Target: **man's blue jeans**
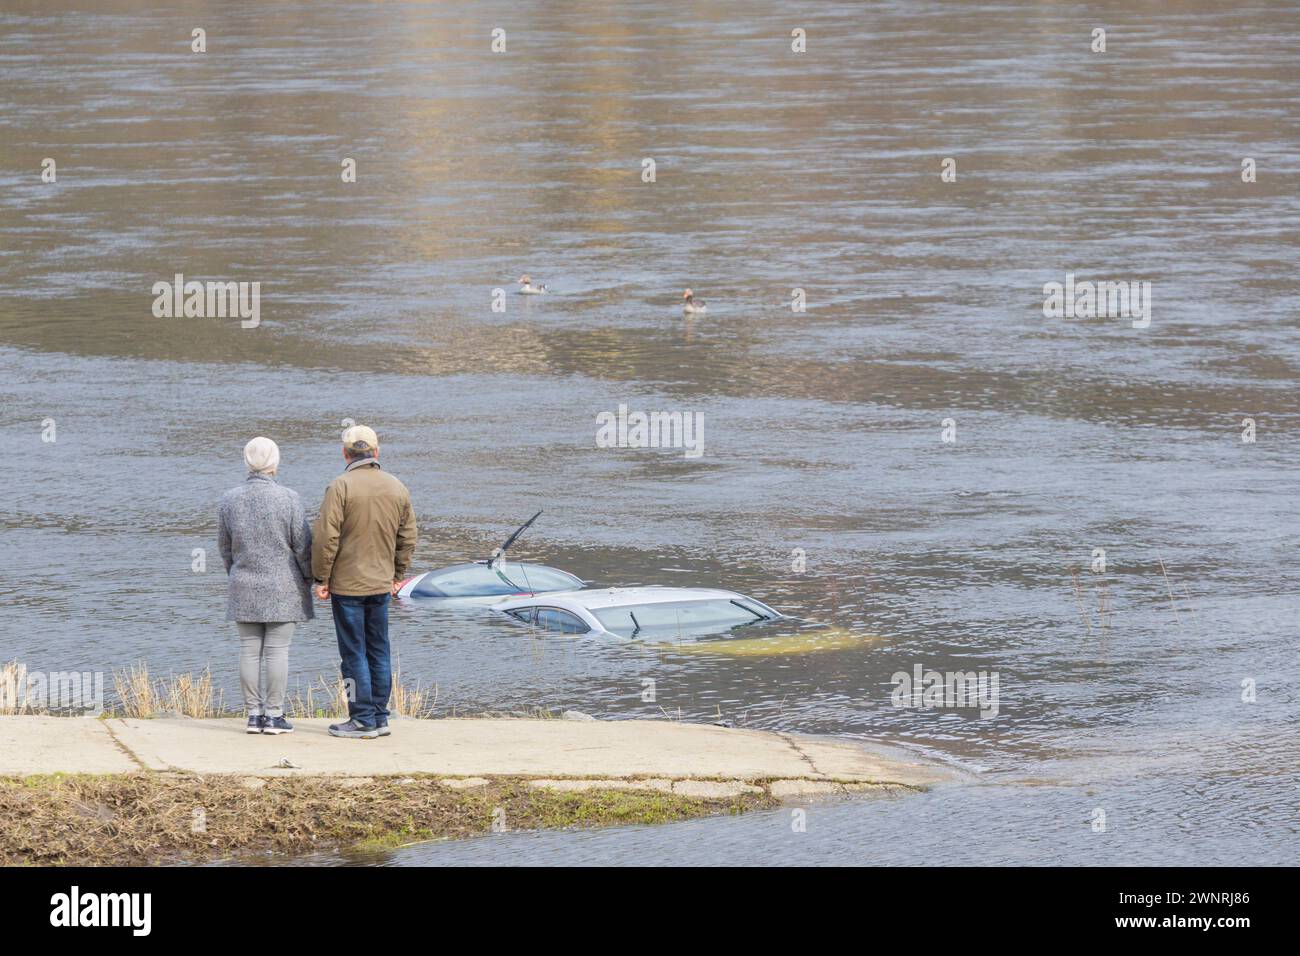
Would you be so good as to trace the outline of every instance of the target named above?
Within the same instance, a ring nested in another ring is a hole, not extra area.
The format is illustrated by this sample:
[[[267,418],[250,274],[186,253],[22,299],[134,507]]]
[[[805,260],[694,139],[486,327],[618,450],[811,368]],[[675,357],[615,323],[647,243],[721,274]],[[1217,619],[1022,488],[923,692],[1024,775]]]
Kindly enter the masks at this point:
[[[388,630],[389,593],[364,596],[331,595],[332,608],[343,677],[349,682],[349,717],[358,723],[371,727],[387,723],[389,713],[387,707],[391,692],[391,652]]]

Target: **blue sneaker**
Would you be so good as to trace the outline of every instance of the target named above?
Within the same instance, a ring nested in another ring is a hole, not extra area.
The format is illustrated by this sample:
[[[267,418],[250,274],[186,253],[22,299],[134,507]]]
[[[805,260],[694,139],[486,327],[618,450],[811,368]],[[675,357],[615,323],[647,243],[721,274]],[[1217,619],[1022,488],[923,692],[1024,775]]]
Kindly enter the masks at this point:
[[[293,726],[282,716],[274,717],[263,717],[264,722],[263,733],[273,735],[292,733],[294,730]]]
[[[329,735],[337,737],[363,739],[373,739],[379,737],[379,728],[362,724],[353,719],[344,723],[330,725],[328,731]]]
[[[390,736],[392,732],[387,718],[380,718],[377,725],[378,733],[380,737]]]
[[[258,715],[253,716],[249,716],[246,725],[246,734],[260,734],[264,732],[266,719],[264,716]]]

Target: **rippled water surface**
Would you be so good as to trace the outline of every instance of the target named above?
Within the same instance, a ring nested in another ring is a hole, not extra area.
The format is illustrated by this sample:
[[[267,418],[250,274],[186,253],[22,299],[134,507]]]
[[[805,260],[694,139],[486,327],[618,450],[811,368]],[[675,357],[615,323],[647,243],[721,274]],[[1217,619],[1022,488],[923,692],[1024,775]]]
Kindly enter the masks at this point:
[[[441,713],[575,708],[606,718],[682,719],[863,738],[916,748],[971,772],[972,780],[919,798],[814,807],[806,834],[791,834],[787,811],[653,829],[502,837],[403,850],[379,862],[788,862],[1289,863],[1297,853],[1295,466],[1300,411],[1297,283],[1300,27],[1285,3],[606,3],[144,3],[7,0],[0,12],[0,421],[9,454],[0,493],[0,656],[42,670],[111,670],[145,659],[156,673],[211,669],[234,704],[237,663],[215,543],[215,500],[242,477],[242,443],[266,433],[283,448],[281,479],[314,506],[337,467],[341,420],[373,423],[420,513],[419,569],[486,555],[527,514],[546,509],[518,552],[603,584],[719,584],[864,635],[861,645],[816,655],[730,658],[533,637],[480,609],[400,608],[392,626],[404,676],[436,686]],[[1067,274],[1153,283],[1152,321],[1043,318],[1042,286]],[[152,284],[175,275],[261,283],[261,327],[226,319],[154,319]],[[998,672],[999,713],[892,707],[890,675],[915,667]],[[595,447],[596,415],[619,407],[703,414],[705,453]],[[299,687],[336,668],[332,629],[323,618],[298,631],[292,663]],[[527,270],[553,294],[491,301]],[[688,284],[710,303],[707,316],[683,319],[679,295]],[[1107,53],[1088,50],[1095,26],[1108,28]],[[808,52],[790,52],[792,28],[808,30]],[[207,29],[207,54],[189,50],[193,27]],[[507,53],[489,51],[492,28],[507,29]],[[191,573],[193,549],[208,549],[208,573]],[[57,160],[58,183],[40,182],[43,158]],[[340,181],[342,158],[357,160],[357,183]],[[940,181],[942,158],[956,158],[957,182]],[[1241,182],[1244,157],[1257,161],[1257,182]],[[807,290],[807,312],[791,310],[792,289]]]

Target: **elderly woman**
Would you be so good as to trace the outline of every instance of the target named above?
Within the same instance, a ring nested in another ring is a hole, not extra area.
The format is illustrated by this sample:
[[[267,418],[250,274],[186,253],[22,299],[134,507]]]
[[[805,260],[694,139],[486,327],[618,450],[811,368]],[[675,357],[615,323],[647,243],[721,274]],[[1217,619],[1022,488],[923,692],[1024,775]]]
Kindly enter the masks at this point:
[[[294,730],[283,714],[288,674],[288,653],[296,623],[314,617],[309,587],[312,578],[311,534],[298,493],[275,483],[280,456],[278,446],[268,438],[258,436],[247,443],[243,454],[250,473],[244,483],[224,493],[219,505],[219,546],[228,575],[228,620],[236,622],[240,640],[240,676],[248,716],[246,733],[282,734]],[[261,680],[263,663],[267,678]]]

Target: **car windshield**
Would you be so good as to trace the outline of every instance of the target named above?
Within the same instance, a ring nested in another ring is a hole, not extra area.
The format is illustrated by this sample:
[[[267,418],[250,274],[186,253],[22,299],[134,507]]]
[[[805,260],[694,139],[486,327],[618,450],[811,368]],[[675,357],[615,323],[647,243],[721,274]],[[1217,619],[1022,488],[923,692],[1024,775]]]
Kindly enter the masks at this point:
[[[567,590],[581,588],[583,584],[581,580],[563,571],[541,565],[512,563],[506,562],[489,567],[485,564],[462,564],[427,574],[411,589],[410,597],[466,597],[507,595],[516,593]]]
[[[738,598],[714,598],[615,606],[590,609],[605,629],[621,636],[653,640],[689,634],[715,633],[773,618],[775,613],[754,601]]]

